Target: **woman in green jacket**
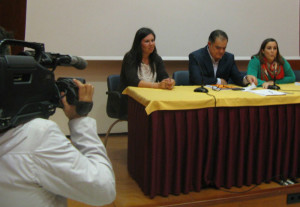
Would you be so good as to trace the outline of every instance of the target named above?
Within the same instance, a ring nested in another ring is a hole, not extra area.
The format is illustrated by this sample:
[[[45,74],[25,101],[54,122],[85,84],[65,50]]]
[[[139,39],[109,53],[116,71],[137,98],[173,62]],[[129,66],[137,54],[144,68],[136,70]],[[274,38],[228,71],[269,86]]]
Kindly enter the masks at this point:
[[[295,82],[295,75],[290,65],[287,60],[282,57],[279,51],[278,44],[276,40],[272,38],[268,38],[262,42],[259,52],[251,57],[251,59],[248,65],[247,74],[257,77],[258,85],[256,86],[261,86],[264,88],[268,88],[269,85],[273,85],[274,75],[275,73],[275,79],[277,84],[291,83]]]

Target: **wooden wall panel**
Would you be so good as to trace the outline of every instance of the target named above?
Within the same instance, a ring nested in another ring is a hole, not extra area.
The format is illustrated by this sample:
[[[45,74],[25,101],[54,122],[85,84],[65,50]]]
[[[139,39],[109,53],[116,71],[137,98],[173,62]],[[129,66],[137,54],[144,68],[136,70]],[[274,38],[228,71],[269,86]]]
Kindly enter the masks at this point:
[[[27,0],[0,0],[0,25],[6,29],[6,30],[11,31],[14,33],[15,39],[24,40],[25,36],[26,13],[26,8]],[[22,48],[18,47],[13,47],[12,51],[14,55],[18,53],[18,52],[22,51]]]
[[[288,61],[290,64],[293,70],[300,70],[300,60],[288,60]]]

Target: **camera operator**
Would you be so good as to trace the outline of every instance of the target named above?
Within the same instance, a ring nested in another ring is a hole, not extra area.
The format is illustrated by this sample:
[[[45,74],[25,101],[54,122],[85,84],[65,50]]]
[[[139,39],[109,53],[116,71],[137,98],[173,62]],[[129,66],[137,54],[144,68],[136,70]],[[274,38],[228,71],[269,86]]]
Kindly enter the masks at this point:
[[[0,181],[0,202],[2,207],[20,206],[25,207],[44,206],[66,206],[66,198],[68,198],[92,205],[102,205],[110,203],[115,199],[115,180],[113,170],[104,146],[98,137],[96,127],[96,121],[88,117],[80,117],[76,112],[75,106],[69,105],[64,96],[63,101],[65,114],[69,119],[69,124],[71,135],[72,144],[64,135],[55,123],[49,120],[37,118],[9,130],[0,134],[0,164],[1,168]],[[79,80],[74,80],[79,89],[79,101],[84,101],[88,102],[92,101],[94,89],[90,84],[82,84]]]
[[[35,118],[17,126],[0,132],[0,165],[1,169],[0,178],[0,202],[1,207],[16,207],[20,206],[25,207],[54,207],[67,206],[67,198],[85,203],[91,205],[104,205],[113,202],[116,196],[114,172],[110,161],[107,155],[106,150],[97,133],[96,121],[93,119],[84,115],[80,116],[76,111],[76,106],[68,104],[65,96],[62,99],[64,113],[69,119],[69,124],[71,140],[67,139],[56,123],[50,120],[41,118]],[[74,79],[74,83],[78,86],[78,100],[81,102],[92,102],[94,90],[93,86],[89,84],[84,84],[79,81]]]

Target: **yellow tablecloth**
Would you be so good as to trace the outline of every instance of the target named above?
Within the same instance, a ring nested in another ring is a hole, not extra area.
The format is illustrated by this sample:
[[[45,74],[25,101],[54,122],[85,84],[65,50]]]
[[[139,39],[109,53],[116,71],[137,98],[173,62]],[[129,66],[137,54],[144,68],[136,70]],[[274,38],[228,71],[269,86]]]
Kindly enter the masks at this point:
[[[200,86],[175,86],[173,90],[153,89],[149,88],[127,87],[123,92],[134,99],[141,104],[145,106],[145,110],[148,115],[157,110],[184,110],[214,107],[228,107],[251,106],[276,105],[300,103],[300,87],[292,83],[290,84],[283,84],[279,85],[282,92],[286,92],[289,94],[277,96],[263,96],[243,91],[224,90],[216,91],[209,88],[208,94],[194,92],[194,89]],[[262,90],[258,88],[254,90]]]

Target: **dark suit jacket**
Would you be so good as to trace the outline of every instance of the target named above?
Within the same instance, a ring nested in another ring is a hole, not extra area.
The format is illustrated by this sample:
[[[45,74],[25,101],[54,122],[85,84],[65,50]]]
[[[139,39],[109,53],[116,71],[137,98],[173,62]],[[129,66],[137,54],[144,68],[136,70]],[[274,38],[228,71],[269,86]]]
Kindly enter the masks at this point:
[[[202,85],[202,75],[203,75],[203,85],[216,84],[217,82],[217,78],[221,78],[229,82],[230,78],[233,82],[233,83],[244,87],[243,80],[244,75],[240,73],[235,63],[233,54],[226,52],[222,58],[219,62],[216,77],[214,77],[214,71],[212,61],[209,54],[207,50],[207,46],[204,47],[189,54],[189,67],[190,83],[193,85]],[[202,69],[202,73],[201,72]]]

